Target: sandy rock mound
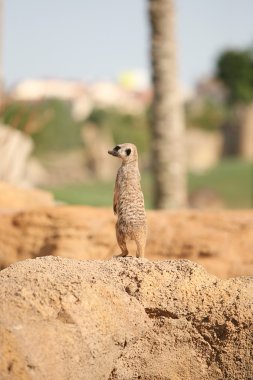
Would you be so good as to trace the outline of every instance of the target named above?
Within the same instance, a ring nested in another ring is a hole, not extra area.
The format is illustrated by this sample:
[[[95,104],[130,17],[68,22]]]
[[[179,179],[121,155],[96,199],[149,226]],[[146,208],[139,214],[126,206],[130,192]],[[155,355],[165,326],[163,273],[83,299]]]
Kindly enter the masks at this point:
[[[64,257],[82,259],[103,259],[111,257],[118,252],[118,249],[115,236],[114,219],[112,213],[107,209],[88,207],[74,206],[70,207],[66,206],[60,207],[40,208],[32,210],[19,212],[11,215],[4,215],[0,216],[0,268],[3,268],[19,260],[51,255],[58,255]]]
[[[253,211],[189,211],[148,211],[148,225],[149,229],[146,253],[147,259],[166,259],[171,258],[190,259],[202,265],[210,272],[220,277],[227,277],[253,274],[253,260],[252,256],[253,238]],[[115,218],[111,209],[107,209],[83,206],[62,206],[26,210],[10,215],[0,215],[0,268],[3,268],[18,260],[50,255],[81,259],[107,259],[119,253],[115,235]],[[130,247],[131,254],[135,254],[135,247],[133,243]]]
[[[253,304],[253,279],[247,278],[234,279],[223,281],[207,274],[202,267],[185,260],[152,262],[132,258],[103,261],[80,261],[50,257],[20,262],[0,272],[0,372],[3,380],[41,379],[68,380],[125,379],[217,380],[244,380],[253,378],[252,354],[253,346],[253,326],[252,322]]]
[[[5,182],[0,182],[0,214],[7,211],[25,209],[29,209],[37,207],[52,206],[54,203],[53,195],[49,192],[37,189],[24,188],[15,186]]]
[[[204,266],[209,272],[221,277],[225,278],[244,275],[253,275],[253,210],[198,211],[183,210],[181,211],[153,211],[149,212],[149,238],[147,246],[147,255],[153,259],[162,259],[175,258],[192,260]]]

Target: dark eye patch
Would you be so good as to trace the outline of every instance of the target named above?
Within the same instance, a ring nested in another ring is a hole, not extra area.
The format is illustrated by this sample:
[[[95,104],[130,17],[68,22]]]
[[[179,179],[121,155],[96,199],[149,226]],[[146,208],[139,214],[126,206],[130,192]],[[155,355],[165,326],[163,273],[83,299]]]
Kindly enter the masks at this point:
[[[121,147],[117,145],[113,150],[116,151],[118,151],[120,148]]]
[[[131,152],[131,149],[129,148],[130,149],[126,149],[126,153],[128,157],[129,156]]]

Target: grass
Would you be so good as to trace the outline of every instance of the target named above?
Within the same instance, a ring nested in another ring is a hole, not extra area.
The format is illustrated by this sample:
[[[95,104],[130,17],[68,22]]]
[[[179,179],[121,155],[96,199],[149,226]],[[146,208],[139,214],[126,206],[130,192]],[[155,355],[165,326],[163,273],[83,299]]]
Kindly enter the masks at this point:
[[[90,183],[85,183],[71,184],[54,188],[48,188],[54,195],[57,200],[70,204],[83,204],[97,206],[108,206],[112,204],[113,183],[101,182],[88,182]]]
[[[189,190],[190,192],[197,189],[205,187],[214,190],[222,198],[227,208],[249,208],[253,206],[253,163],[252,163],[237,159],[223,160],[219,165],[202,175],[190,174],[189,177]]]
[[[188,184],[189,192],[199,189],[204,188],[212,189],[222,198],[227,208],[250,208],[253,204],[253,163],[243,161],[237,159],[223,160],[218,166],[202,174],[197,175],[189,172],[188,179]],[[57,200],[69,204],[83,204],[97,206],[111,206],[113,194],[113,182],[96,182],[72,184],[52,188],[48,188],[54,195]],[[149,173],[145,173],[142,177],[142,186],[145,198],[145,203],[147,208],[152,208],[151,183],[151,177]]]
[[[56,200],[69,204],[82,204],[96,206],[112,206],[112,201],[113,195],[114,185],[113,181],[108,182],[104,182],[94,181],[94,182],[71,184],[63,186],[58,187],[46,188],[53,193]],[[145,195],[145,203],[147,208],[151,208],[151,184],[151,179],[148,174],[144,176],[142,183],[142,187]]]

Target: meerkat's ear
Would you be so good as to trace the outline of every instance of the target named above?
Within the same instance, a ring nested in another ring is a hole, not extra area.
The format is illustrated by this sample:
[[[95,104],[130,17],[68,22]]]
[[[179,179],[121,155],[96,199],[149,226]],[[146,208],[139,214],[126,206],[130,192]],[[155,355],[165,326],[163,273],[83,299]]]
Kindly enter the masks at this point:
[[[131,152],[131,149],[129,148],[125,150],[127,151],[126,152],[127,156],[129,156]]]

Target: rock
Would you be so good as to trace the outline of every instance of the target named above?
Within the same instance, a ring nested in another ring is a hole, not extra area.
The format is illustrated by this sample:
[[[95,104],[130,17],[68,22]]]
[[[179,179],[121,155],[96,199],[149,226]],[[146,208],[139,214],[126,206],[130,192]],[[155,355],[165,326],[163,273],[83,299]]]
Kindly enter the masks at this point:
[[[41,190],[32,188],[26,188],[15,186],[5,182],[0,182],[0,215],[5,211],[15,211],[23,209],[30,209],[38,207],[43,207],[50,206],[54,205],[54,200],[52,194],[46,191]]]
[[[55,207],[36,209],[28,211],[24,211],[14,214],[0,216],[0,268],[3,268],[18,260],[40,256],[55,255],[66,257],[82,259],[103,259],[111,257],[113,251],[117,254],[117,244],[115,239],[114,226],[114,219],[110,210],[90,207],[75,207],[63,206],[61,207]]]
[[[35,186],[44,186],[42,185],[48,182],[48,177],[49,175],[47,171],[40,161],[36,158],[35,157],[31,157],[27,162],[26,173],[27,182],[32,185]]]
[[[253,157],[253,103],[250,103],[250,104],[246,106],[244,117],[242,118],[242,122],[239,128],[240,132],[239,131],[240,138],[239,142],[240,146],[239,147],[239,151],[240,155],[243,159],[252,161]]]
[[[252,302],[253,290],[253,278],[232,279],[224,281],[207,274],[203,268],[187,260],[151,262],[145,259],[126,258],[103,261],[79,261],[71,259],[45,257],[17,263],[0,272],[0,371],[2,380],[45,379],[63,380],[130,379],[217,380],[215,379],[244,380],[253,378],[252,354],[253,346]]]
[[[40,183],[44,186],[51,187],[55,187],[68,184],[75,183],[79,183],[83,181],[89,177],[89,173],[85,166],[85,159],[83,147],[79,149],[61,152],[52,152],[47,154],[47,156],[43,158],[43,165],[47,173],[48,174],[44,177],[44,181]]]
[[[219,209],[225,208],[225,206],[224,202],[219,194],[214,190],[209,188],[204,187],[199,189],[195,190],[189,194],[188,200],[188,204],[190,208],[201,209],[201,210],[206,209],[218,210]]]
[[[120,164],[119,160],[111,159],[105,159],[105,154],[108,150],[108,147],[112,147],[115,145],[113,141],[112,137],[109,133],[102,130],[94,123],[90,122],[86,122],[84,127],[82,129],[81,135],[85,149],[85,165],[90,174],[91,178],[98,180],[106,181],[115,178],[118,168]]]
[[[179,258],[188,259],[192,260],[204,266],[209,272],[221,277],[225,278],[244,275],[253,275],[253,269],[252,249],[253,245],[253,214],[251,210],[227,211],[197,211],[185,210],[183,211],[153,211],[149,213],[149,238],[147,248],[147,257],[154,259]]]
[[[211,168],[217,164],[221,156],[222,148],[223,143],[221,134],[217,132],[209,132],[202,130],[198,128],[190,128],[186,130],[185,143],[186,141],[186,147],[187,165],[189,170],[196,173],[201,173]]]
[[[0,124],[0,154],[1,158],[0,163],[0,179],[11,183],[20,185],[26,183],[27,181],[26,175],[27,163],[33,149],[33,143],[31,138],[20,131],[10,126]]]
[[[189,259],[201,264],[210,272],[220,277],[227,277],[253,274],[253,261],[252,257],[253,237],[253,211],[204,211],[186,210],[184,211],[148,211],[148,223],[149,229],[146,253],[146,258],[158,260],[172,258],[180,258]],[[60,206],[27,210],[9,215],[0,215],[0,267],[3,268],[18,260],[50,255],[82,259],[107,259],[119,253],[115,235],[115,218],[111,209],[82,206]],[[135,247],[131,241],[130,248],[131,254],[135,255]]]

